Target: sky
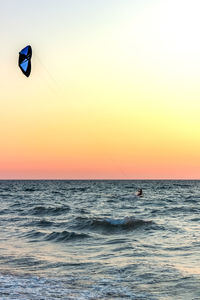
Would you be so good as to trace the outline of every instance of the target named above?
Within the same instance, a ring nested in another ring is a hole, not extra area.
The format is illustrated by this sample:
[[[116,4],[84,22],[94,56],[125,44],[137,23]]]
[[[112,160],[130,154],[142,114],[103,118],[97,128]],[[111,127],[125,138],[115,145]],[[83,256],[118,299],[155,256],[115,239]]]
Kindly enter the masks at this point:
[[[200,2],[195,0],[30,0],[0,0],[0,35],[1,39],[0,58],[0,88],[0,179],[200,179],[200,37],[199,33],[200,23],[199,13],[200,9]],[[33,51],[31,76],[27,79],[18,68],[18,52],[29,43]]]

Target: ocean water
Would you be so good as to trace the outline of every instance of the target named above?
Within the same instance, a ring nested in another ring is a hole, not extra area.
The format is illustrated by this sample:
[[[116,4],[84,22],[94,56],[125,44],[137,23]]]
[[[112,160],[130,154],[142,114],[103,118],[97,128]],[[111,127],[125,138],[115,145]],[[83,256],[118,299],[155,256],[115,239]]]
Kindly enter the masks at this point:
[[[128,181],[0,181],[0,299],[40,300],[69,299],[142,299],[152,300],[161,299],[200,299],[200,181]],[[143,188],[144,197],[137,197],[135,194],[138,188]]]

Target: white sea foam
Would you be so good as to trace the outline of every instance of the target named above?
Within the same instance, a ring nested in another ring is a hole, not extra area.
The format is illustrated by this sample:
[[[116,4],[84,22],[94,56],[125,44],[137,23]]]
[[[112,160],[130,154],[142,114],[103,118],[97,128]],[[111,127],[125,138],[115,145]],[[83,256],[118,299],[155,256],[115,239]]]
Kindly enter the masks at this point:
[[[44,278],[33,276],[34,277],[26,276],[6,275],[0,274],[0,300],[25,300],[29,299],[34,300],[46,300],[67,299],[71,300],[78,299],[80,300],[109,298],[112,299],[138,299],[145,300],[156,299],[141,293],[135,293],[131,291],[126,287],[121,287],[119,279],[119,286],[114,286],[110,280],[102,280],[98,283],[95,283],[86,289],[82,286],[77,287],[74,283],[74,278],[69,279],[67,280],[63,278]]]

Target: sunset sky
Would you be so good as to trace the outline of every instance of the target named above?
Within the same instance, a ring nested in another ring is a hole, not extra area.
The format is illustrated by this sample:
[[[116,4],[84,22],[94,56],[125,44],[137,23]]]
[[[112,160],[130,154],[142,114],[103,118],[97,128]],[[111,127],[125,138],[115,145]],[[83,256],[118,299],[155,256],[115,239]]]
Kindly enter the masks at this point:
[[[196,0],[40,0],[0,0],[0,35],[1,39],[0,58],[0,140],[0,179],[184,179],[200,179],[200,17],[200,1]],[[18,67],[18,52],[29,43],[33,49],[32,72],[29,78],[25,77]]]

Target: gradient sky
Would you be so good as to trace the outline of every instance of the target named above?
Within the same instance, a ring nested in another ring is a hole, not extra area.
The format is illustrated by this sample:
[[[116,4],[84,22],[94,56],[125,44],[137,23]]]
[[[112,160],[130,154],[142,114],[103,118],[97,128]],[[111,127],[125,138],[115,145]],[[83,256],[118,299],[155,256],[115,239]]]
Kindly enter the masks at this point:
[[[0,115],[0,179],[29,179],[33,178],[84,179],[116,178],[129,179],[200,179],[200,37],[199,33],[200,23],[199,13],[200,9],[200,1],[195,0],[60,0],[0,0],[0,35],[1,39],[0,58],[0,100],[1,104]],[[22,74],[17,65],[19,51],[28,44],[32,45],[33,53],[31,77],[27,78]]]

